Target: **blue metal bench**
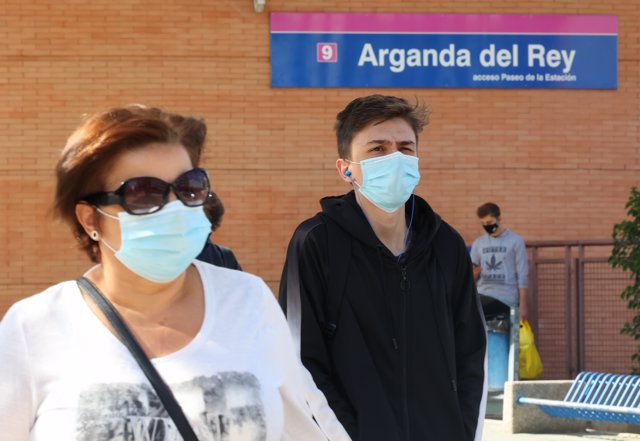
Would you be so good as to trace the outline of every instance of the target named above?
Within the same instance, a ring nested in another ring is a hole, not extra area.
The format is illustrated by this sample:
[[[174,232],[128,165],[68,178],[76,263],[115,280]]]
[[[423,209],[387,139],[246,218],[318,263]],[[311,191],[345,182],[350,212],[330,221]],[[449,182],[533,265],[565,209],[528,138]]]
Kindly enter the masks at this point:
[[[629,424],[640,425],[640,375],[620,375],[600,373],[582,372],[576,378],[563,400],[552,400],[523,397],[517,399],[518,404],[530,404],[537,405],[547,414],[554,417],[559,417],[625,423]]]

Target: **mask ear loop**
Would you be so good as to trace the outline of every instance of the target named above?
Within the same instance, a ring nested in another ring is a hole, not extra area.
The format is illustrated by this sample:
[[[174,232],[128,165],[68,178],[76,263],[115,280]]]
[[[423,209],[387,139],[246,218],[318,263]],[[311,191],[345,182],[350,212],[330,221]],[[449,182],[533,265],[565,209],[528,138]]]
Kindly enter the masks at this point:
[[[106,212],[101,209],[97,206],[94,206],[94,207],[98,213],[104,215],[104,216],[115,220],[119,220],[119,217]]]
[[[364,206],[360,197],[359,191],[360,185],[354,178],[351,178],[351,172],[352,171],[348,170],[345,172],[345,176],[348,177],[353,187],[356,199],[356,200],[364,215],[365,219],[371,228],[371,223],[367,214]],[[355,162],[347,159],[345,160],[351,164],[360,164],[359,162]]]
[[[96,242],[102,242],[108,249],[114,253],[114,254],[118,252],[115,248],[110,245],[104,238],[100,237],[100,236],[98,232],[94,230],[91,234],[92,239],[96,240]],[[98,206],[94,206],[97,212],[100,214],[112,219],[119,220],[119,217],[110,214],[101,210]],[[95,232],[98,237],[97,238],[93,238]]]

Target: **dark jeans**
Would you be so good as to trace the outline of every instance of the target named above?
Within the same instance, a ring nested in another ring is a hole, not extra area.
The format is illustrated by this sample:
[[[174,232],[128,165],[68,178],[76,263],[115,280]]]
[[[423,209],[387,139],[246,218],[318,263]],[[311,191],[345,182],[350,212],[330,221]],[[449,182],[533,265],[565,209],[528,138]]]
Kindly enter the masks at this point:
[[[481,303],[483,311],[485,316],[485,320],[488,321],[492,319],[500,316],[504,319],[509,319],[510,315],[510,308],[509,306],[494,298],[484,295],[480,294]]]

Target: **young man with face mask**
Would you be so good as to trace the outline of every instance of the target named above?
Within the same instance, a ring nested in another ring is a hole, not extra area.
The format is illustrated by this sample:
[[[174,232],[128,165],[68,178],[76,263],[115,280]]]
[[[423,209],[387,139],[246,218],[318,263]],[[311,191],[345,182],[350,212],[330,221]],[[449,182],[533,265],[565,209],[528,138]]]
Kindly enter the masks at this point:
[[[486,377],[484,368],[486,337],[468,253],[460,235],[433,211],[427,202],[412,193],[420,180],[418,136],[427,122],[427,110],[421,105],[410,105],[405,99],[389,96],[373,95],[356,99],[338,114],[335,126],[339,157],[336,162],[338,175],[353,188],[348,194],[321,199],[322,212],[301,224],[291,239],[280,287],[280,301],[287,314],[294,341],[299,341],[302,361],[353,440],[371,441],[450,440],[481,440],[486,394]]]
[[[486,233],[476,239],[472,245],[471,254],[478,290],[481,296],[485,316],[489,319],[501,314],[509,317],[511,307],[519,306],[520,318],[525,321],[527,317],[526,291],[528,283],[528,267],[527,254],[524,240],[518,235],[503,225],[501,221],[501,211],[497,204],[489,202],[478,207],[477,215],[481,225]]]

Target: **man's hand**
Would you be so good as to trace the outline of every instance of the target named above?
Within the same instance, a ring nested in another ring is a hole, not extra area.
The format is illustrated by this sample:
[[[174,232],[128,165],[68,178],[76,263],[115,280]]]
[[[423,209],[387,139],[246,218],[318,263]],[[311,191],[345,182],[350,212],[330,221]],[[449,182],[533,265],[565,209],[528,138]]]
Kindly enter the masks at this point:
[[[520,320],[527,320],[528,313],[527,302],[526,289],[520,287],[519,292],[519,302],[520,316]]]
[[[477,282],[479,279],[481,271],[481,267],[479,265],[473,264],[472,263],[472,267],[474,280],[475,281]]]

